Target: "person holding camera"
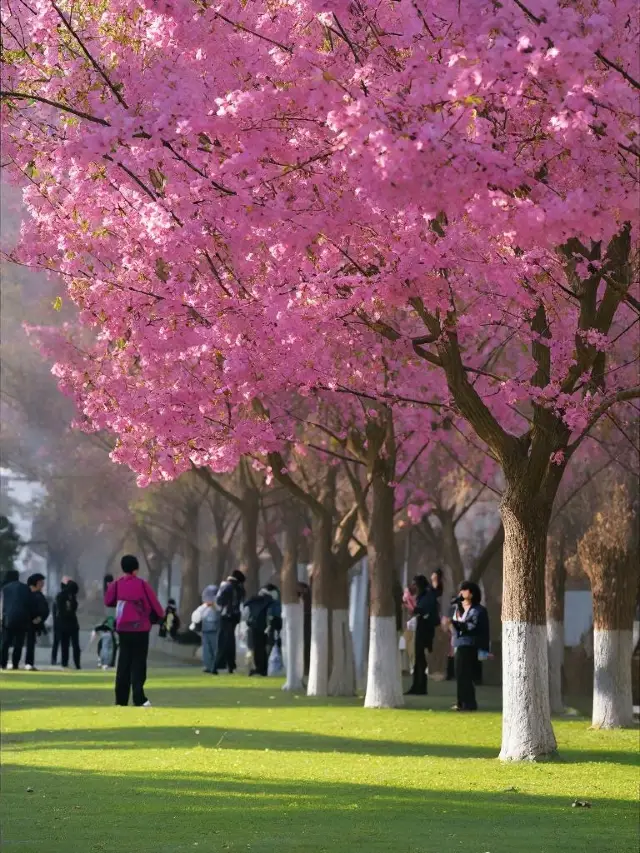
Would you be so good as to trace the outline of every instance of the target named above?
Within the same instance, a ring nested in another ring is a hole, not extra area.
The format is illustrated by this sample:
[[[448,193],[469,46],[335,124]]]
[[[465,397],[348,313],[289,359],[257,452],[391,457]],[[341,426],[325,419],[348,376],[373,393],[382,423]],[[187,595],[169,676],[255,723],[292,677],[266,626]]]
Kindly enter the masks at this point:
[[[453,709],[459,711],[476,711],[477,707],[474,680],[479,655],[487,657],[489,648],[489,623],[487,611],[481,604],[481,590],[475,582],[465,581],[460,586],[459,595],[451,602],[454,608],[450,622],[453,635],[453,642],[455,650],[455,669],[457,685],[457,702]]]

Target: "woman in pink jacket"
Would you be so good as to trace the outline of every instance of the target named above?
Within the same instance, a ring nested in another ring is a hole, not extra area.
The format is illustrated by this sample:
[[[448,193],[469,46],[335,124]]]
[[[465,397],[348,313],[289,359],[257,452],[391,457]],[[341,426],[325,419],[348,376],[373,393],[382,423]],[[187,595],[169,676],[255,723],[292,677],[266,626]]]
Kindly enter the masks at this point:
[[[115,628],[119,636],[119,652],[115,685],[116,705],[128,706],[130,692],[135,706],[147,707],[151,705],[144,692],[147,670],[147,662],[149,643],[149,634],[152,624],[161,620],[165,613],[150,585],[138,576],[139,566],[138,559],[132,555],[127,555],[121,558],[122,576],[108,586],[105,595],[105,606],[116,608]]]

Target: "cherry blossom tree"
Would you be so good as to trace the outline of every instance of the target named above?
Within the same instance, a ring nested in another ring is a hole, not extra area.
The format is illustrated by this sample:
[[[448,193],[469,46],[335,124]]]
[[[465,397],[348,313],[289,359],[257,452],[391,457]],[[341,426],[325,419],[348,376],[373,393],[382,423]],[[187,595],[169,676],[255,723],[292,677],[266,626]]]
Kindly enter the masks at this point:
[[[113,457],[134,467],[142,481],[173,477],[193,465],[231,471],[241,455],[278,453],[291,430],[252,405],[286,389],[303,394],[352,393],[385,407],[445,411],[495,458],[503,473],[504,577],[503,616],[504,698],[503,759],[539,758],[556,751],[549,710],[544,594],[546,539],[553,501],[568,461],[600,418],[613,411],[624,421],[626,403],[640,394],[636,378],[638,301],[635,273],[637,216],[638,82],[633,73],[639,26],[631,0],[598,0],[586,7],[567,6],[555,0],[434,3],[309,0],[213,4],[188,0],[152,4],[115,0],[78,10],[69,3],[38,0],[4,15],[3,90],[4,155],[22,184],[32,217],[16,259],[60,273],[95,337],[73,335],[54,347],[61,386],[79,401],[87,427],[112,429],[120,438]],[[386,448],[374,467],[382,501],[392,503]]]

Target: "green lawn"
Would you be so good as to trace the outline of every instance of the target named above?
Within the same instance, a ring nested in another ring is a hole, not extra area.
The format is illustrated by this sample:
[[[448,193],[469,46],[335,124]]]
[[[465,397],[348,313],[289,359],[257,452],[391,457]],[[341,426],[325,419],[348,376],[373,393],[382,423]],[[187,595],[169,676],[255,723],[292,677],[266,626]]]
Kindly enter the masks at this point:
[[[494,710],[466,716],[449,712],[451,685],[435,685],[435,694],[400,711],[364,711],[357,700],[316,700],[281,693],[279,681],[205,676],[192,668],[154,669],[148,691],[156,706],[150,709],[112,707],[112,677],[101,672],[9,673],[2,675],[2,847],[8,853],[178,853],[182,851],[216,851],[370,853],[569,853],[636,853],[638,846],[638,731],[591,732],[585,719],[562,720],[555,723],[562,759],[547,764],[503,765],[497,760],[501,728],[495,689],[481,690],[481,702]],[[575,798],[591,801],[592,809],[571,808]]]

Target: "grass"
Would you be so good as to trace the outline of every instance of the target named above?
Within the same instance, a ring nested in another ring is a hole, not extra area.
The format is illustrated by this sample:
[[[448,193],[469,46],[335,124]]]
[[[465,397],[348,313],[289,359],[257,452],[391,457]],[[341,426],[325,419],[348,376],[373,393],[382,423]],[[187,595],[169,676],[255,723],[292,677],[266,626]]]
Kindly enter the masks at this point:
[[[496,690],[485,689],[479,694],[486,712],[465,716],[449,713],[451,685],[436,685],[428,699],[415,699],[407,710],[366,712],[357,700],[318,700],[281,693],[279,682],[222,676],[215,680],[189,668],[153,670],[148,689],[156,707],[144,709],[112,707],[112,677],[101,672],[6,674],[0,678],[3,712],[2,811],[3,851],[26,853],[161,853],[239,851],[258,853],[380,853],[584,853],[634,853],[638,848],[638,731],[592,732],[585,718],[556,721],[561,760],[546,764],[504,765],[496,760],[501,735]],[[575,798],[592,802],[592,809],[570,807]]]

